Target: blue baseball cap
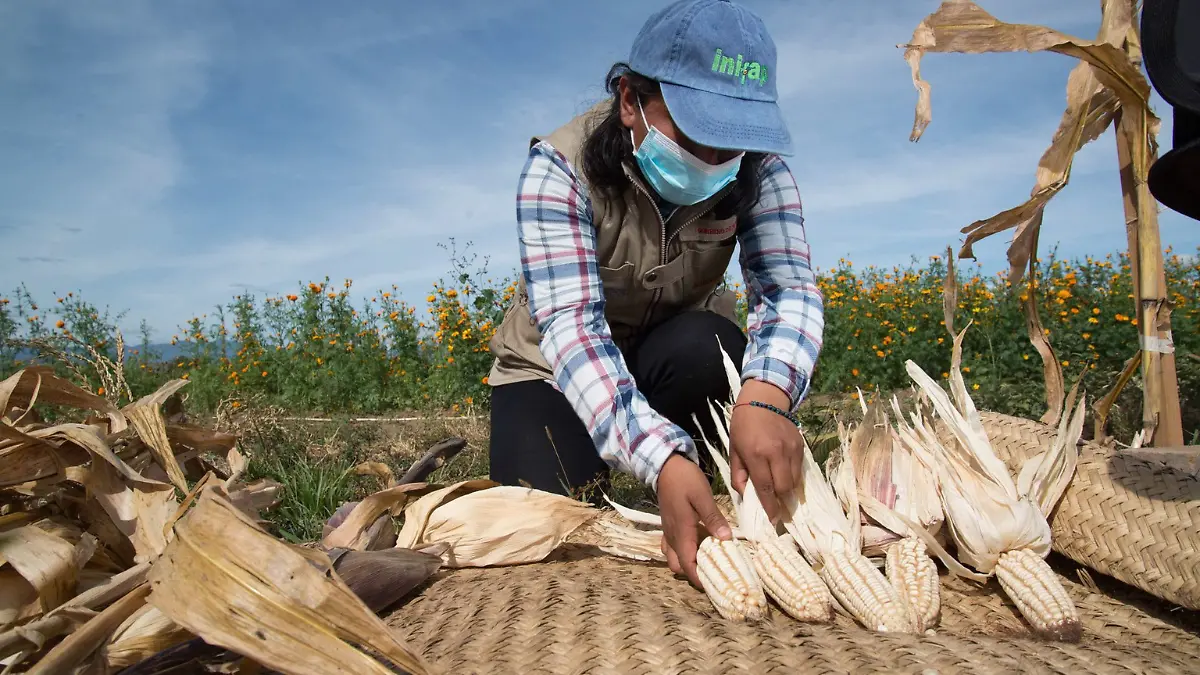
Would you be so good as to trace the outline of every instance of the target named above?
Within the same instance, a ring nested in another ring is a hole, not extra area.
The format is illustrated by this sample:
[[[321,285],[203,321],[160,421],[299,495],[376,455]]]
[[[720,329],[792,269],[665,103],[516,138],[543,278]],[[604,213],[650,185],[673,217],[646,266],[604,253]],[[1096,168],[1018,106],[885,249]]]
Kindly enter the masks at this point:
[[[653,14],[646,22],[634,41],[629,64],[634,72],[659,82],[665,103],[677,127],[689,138],[699,144],[720,149],[792,155],[792,141],[777,102],[776,75],[776,47],[761,18],[741,5],[725,0],[680,0]]]

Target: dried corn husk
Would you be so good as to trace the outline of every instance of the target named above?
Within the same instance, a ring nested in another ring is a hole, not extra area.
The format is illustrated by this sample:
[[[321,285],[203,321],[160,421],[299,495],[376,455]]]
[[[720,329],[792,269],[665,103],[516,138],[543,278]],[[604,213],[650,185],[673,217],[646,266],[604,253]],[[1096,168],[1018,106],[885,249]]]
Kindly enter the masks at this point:
[[[947,426],[951,439],[943,444],[918,413],[912,414],[913,426],[901,425],[900,434],[914,452],[931,454],[938,471],[939,486],[950,531],[961,560],[985,575],[995,575],[1037,633],[1053,639],[1078,641],[1081,623],[1071,600],[1044,561],[1050,550],[1051,532],[1047,519],[1075,471],[1085,409],[1082,395],[1072,414],[1067,414],[1077,395],[1078,382],[1068,395],[1053,446],[1023,463],[1016,482],[993,451],[959,371],[964,330],[955,336],[950,374],[954,405],[940,386],[910,360],[905,364],[909,374],[929,400],[939,420]]]
[[[202,489],[195,507],[175,524],[175,537],[148,576],[154,588],[148,601],[172,621],[212,644],[237,651],[270,668],[286,673],[388,673],[389,669],[354,645],[372,648],[415,675],[428,671],[422,660],[399,644],[385,626],[337,576],[324,553],[285,544],[260,529],[224,497],[218,485]]]
[[[667,562],[662,552],[662,530],[645,530],[622,523],[616,522],[611,518],[600,516],[589,523],[588,527],[598,540],[597,548],[606,554],[637,561]]]
[[[858,505],[861,511],[862,551],[869,556],[881,556],[893,544],[907,536],[916,536],[905,522],[915,524],[932,536],[940,531],[943,519],[932,468],[926,466],[900,443],[895,433],[890,427],[887,415],[876,402],[868,406],[859,391],[859,398],[864,418],[842,441],[842,446],[831,453],[826,468],[835,493],[848,513],[852,513],[849,490],[856,489]],[[844,465],[843,455],[852,460],[851,464]]]
[[[991,573],[1000,555],[1009,549],[1028,548],[1045,557],[1050,552],[1050,530],[1046,516],[1062,493],[1073,474],[1078,455],[1076,444],[1081,433],[1084,401],[1080,396],[1074,415],[1063,415],[1059,427],[1059,439],[1053,448],[1030,459],[1021,469],[1023,492],[992,450],[978,413],[966,389],[960,370],[962,340],[969,326],[955,336],[950,374],[954,405],[940,386],[912,361],[905,363],[908,373],[933,406],[936,416],[953,433],[954,443],[941,444],[935,433],[918,414],[913,414],[911,427],[900,421],[899,434],[917,455],[923,454],[938,468],[939,486],[950,532],[958,548],[958,558],[985,575]],[[1076,393],[1073,389],[1066,405],[1070,407]]]
[[[598,511],[588,504],[560,495],[525,487],[496,485],[490,481],[467,481],[427,494],[404,509],[405,523],[397,539],[397,547],[415,548],[421,545],[442,542],[450,544],[445,566],[452,568],[509,565],[540,561],[561,545],[571,533],[595,517]]]
[[[884,632],[916,632],[917,628],[902,597],[877,568],[871,565],[861,553],[862,537],[857,489],[853,485],[853,458],[848,454],[843,455],[841,469],[829,479],[842,482],[849,506],[845,510],[817,464],[808,444],[804,443],[800,486],[791,497],[785,526],[805,556],[826,582],[841,607],[868,629]],[[844,446],[849,445],[849,432],[839,421],[839,435]]]

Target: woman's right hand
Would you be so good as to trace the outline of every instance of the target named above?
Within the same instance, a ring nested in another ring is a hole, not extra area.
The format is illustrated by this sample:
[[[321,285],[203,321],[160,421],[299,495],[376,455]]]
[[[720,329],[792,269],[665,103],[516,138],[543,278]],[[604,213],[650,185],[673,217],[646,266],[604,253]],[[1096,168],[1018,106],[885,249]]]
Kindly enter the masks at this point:
[[[699,466],[683,455],[673,454],[662,467],[657,484],[658,500],[663,529],[662,550],[672,571],[677,574],[683,573],[697,588],[703,588],[696,570],[696,553],[702,537],[701,527],[709,535],[728,541],[732,536],[732,530],[716,505],[709,481]]]

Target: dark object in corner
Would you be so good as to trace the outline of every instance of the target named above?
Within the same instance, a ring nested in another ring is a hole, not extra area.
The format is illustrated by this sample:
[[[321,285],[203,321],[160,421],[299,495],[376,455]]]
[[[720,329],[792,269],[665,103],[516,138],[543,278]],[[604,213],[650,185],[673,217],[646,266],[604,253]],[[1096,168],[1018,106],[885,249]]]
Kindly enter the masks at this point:
[[[1173,147],[1150,166],[1147,186],[1156,199],[1169,208],[1196,220],[1200,220],[1200,0],[1144,0],[1141,17],[1142,46],[1146,69],[1153,87],[1173,108]]]

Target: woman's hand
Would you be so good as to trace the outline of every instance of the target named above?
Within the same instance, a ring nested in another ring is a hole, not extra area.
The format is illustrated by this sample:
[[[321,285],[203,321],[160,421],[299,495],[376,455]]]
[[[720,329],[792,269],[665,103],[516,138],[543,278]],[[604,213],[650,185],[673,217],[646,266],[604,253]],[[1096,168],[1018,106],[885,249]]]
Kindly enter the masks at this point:
[[[728,541],[732,535],[731,529],[715,503],[709,482],[700,467],[683,455],[673,454],[661,468],[657,487],[658,499],[663,528],[662,550],[673,573],[685,575],[696,587],[703,588],[696,570],[696,555],[701,536],[701,526],[709,535]]]
[[[802,461],[802,441],[799,430],[790,420],[770,410],[746,405],[735,408],[730,424],[730,459],[733,488],[740,494],[744,492],[748,478],[752,480],[757,494],[769,518],[774,524],[787,515],[782,495],[789,495],[800,480]],[[790,400],[783,391],[771,384],[750,379],[742,386],[737,403],[756,401],[770,404],[785,410],[790,409]]]

